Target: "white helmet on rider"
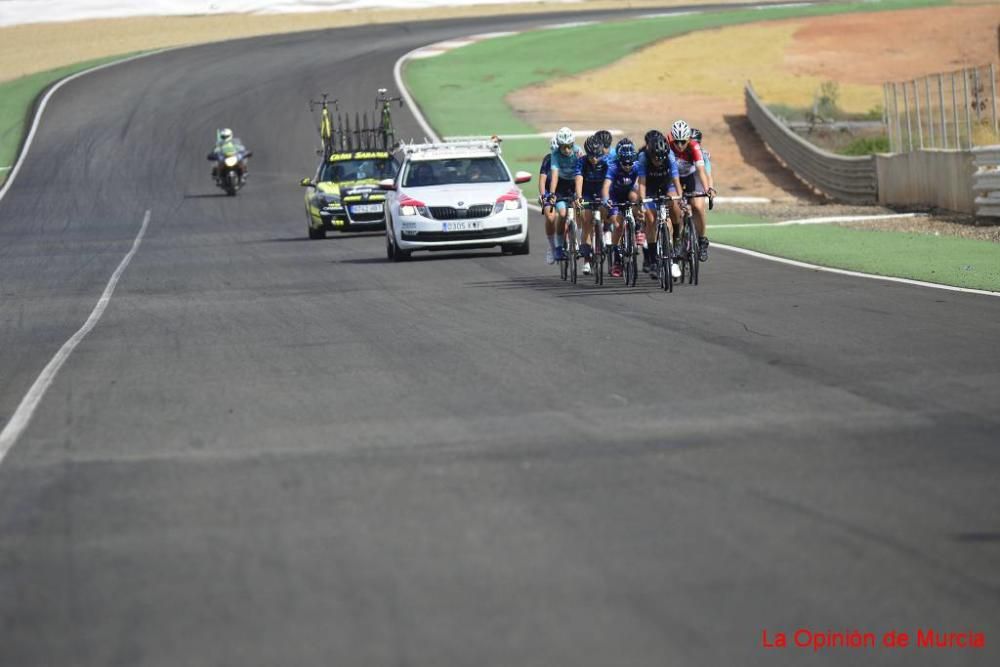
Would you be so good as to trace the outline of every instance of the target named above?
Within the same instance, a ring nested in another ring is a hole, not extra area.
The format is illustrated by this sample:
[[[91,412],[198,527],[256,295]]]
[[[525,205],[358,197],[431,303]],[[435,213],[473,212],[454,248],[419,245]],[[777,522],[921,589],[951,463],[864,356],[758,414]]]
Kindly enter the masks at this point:
[[[688,141],[691,137],[691,128],[684,120],[677,120],[672,126],[670,132],[672,138],[676,141]]]
[[[561,127],[556,134],[556,141],[559,146],[575,146],[575,136],[571,129],[567,127]]]
[[[225,128],[219,131],[219,136],[220,140],[225,141],[230,141],[233,137],[233,131],[229,128]]]

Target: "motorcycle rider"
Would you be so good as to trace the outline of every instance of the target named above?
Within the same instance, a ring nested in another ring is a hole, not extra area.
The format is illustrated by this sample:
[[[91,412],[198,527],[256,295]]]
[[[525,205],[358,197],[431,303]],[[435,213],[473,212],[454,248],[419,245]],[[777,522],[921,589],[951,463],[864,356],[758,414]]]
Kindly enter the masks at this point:
[[[215,146],[209,155],[210,159],[214,159],[215,163],[212,171],[212,175],[218,185],[220,181],[219,163],[227,156],[235,155],[239,156],[239,164],[242,175],[242,182],[245,182],[248,174],[248,151],[240,139],[234,136],[233,130],[227,127],[217,131],[217,138]]]

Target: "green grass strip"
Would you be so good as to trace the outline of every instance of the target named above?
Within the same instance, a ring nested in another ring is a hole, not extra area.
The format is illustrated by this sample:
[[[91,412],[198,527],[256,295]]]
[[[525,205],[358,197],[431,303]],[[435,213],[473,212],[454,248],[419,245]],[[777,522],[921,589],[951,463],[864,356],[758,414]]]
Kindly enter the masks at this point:
[[[35,101],[44,90],[63,78],[92,67],[126,58],[133,54],[125,54],[86,61],[0,83],[0,185],[4,182],[9,175],[17,157],[22,140],[30,127]]]
[[[901,277],[955,286],[996,291],[1000,291],[1000,244],[956,237],[861,229],[829,225],[789,226],[783,227],[711,228],[712,221],[723,222],[713,211],[709,236],[715,241],[786,258],[832,267],[879,275]]]

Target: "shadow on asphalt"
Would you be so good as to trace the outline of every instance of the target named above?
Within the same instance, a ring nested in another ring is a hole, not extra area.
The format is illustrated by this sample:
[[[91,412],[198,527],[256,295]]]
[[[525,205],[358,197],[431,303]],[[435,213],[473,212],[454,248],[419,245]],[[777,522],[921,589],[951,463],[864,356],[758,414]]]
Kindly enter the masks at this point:
[[[550,293],[559,298],[574,298],[616,295],[650,295],[662,292],[657,283],[644,276],[637,281],[635,288],[625,286],[620,279],[606,277],[604,285],[595,285],[592,276],[581,277],[576,285],[557,276],[526,276],[493,281],[471,282],[464,285],[468,288],[486,288],[500,290],[520,290],[527,289],[535,291]]]
[[[427,253],[414,255],[400,264],[417,263],[451,260],[472,259],[499,258],[503,257],[499,252],[483,252],[471,253],[467,252],[461,253]],[[356,258],[339,260],[335,260],[331,263],[346,264],[362,264],[391,263],[384,254],[378,257]]]
[[[224,192],[218,193],[194,194],[187,194],[183,195],[183,199],[195,199],[208,198],[229,197],[229,195]]]

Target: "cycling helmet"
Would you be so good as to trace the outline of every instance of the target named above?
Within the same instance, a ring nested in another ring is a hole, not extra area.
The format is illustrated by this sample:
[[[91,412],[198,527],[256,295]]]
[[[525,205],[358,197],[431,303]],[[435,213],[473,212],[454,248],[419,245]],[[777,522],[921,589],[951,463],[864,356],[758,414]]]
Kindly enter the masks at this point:
[[[647,150],[657,161],[661,161],[668,159],[670,150],[667,140],[661,133],[657,132],[656,136],[652,137],[652,142],[647,145]]]
[[[652,130],[647,131],[644,137],[644,143],[647,148],[651,147],[656,141],[657,137],[663,137],[662,133],[654,129],[650,129]]]
[[[703,136],[701,130],[695,128],[691,128],[691,140],[701,142]]]
[[[550,147],[551,151],[557,151],[559,147],[559,145],[555,136],[554,135],[550,142]]]
[[[601,130],[592,135],[600,141],[604,148],[610,149],[613,140],[610,132],[606,130]]]
[[[589,136],[585,143],[585,151],[588,157],[599,157],[603,155],[604,145],[596,135]]]
[[[676,141],[688,141],[691,137],[691,129],[685,121],[681,120],[677,120],[672,126],[670,131],[672,138]]]
[[[635,147],[633,143],[630,139],[626,138],[618,142],[616,149],[618,163],[623,167],[629,168],[637,160],[637,155]]]
[[[567,127],[562,127],[556,134],[556,140],[559,146],[573,146],[575,143],[575,137],[573,132]]]
[[[219,131],[219,136],[220,140],[225,141],[230,141],[233,137],[233,131],[229,128],[225,128]]]

